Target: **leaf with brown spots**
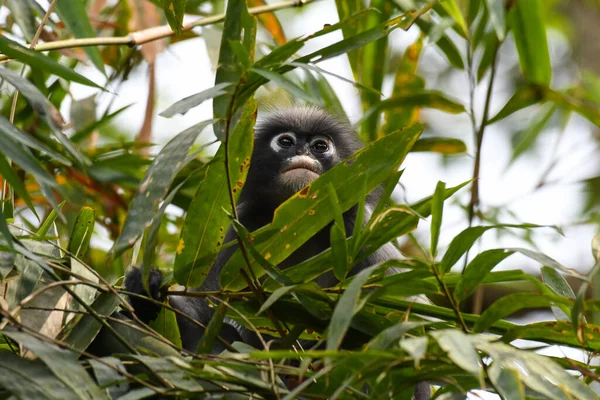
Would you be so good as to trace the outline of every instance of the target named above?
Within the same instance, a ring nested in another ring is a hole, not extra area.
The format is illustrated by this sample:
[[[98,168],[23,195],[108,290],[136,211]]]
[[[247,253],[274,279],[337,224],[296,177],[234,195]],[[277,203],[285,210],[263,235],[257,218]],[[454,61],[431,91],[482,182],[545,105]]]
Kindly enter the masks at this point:
[[[331,185],[337,194],[342,213],[359,201],[363,192],[355,188],[366,179],[366,190],[371,191],[399,167],[402,161],[422,131],[422,126],[416,125],[404,130],[390,134],[370,144],[352,156],[354,163],[341,162],[312,183],[308,193],[304,198],[297,194],[281,205],[275,212],[273,222],[255,233],[255,247],[263,255],[268,253],[272,255],[270,261],[273,265],[277,265],[330,222],[334,217],[330,211],[331,201],[327,186]],[[225,266],[221,274],[221,284],[224,289],[239,290],[247,285],[239,275],[238,271],[243,262],[240,252],[238,250]],[[257,277],[263,276],[264,270],[253,261],[252,268]]]
[[[201,182],[189,207],[182,231],[180,242],[185,244],[178,248],[174,266],[174,276],[177,282],[185,286],[196,287],[201,285],[223,244],[225,236],[225,229],[229,224],[229,218],[227,214],[232,212],[229,196],[225,179],[226,174],[224,160],[225,148],[222,144],[213,160],[206,169],[205,179]],[[253,146],[253,128],[256,117],[256,102],[253,100],[248,102],[235,126],[234,131],[230,134],[229,147],[229,166],[232,191],[235,199],[239,198],[240,190],[245,182]]]

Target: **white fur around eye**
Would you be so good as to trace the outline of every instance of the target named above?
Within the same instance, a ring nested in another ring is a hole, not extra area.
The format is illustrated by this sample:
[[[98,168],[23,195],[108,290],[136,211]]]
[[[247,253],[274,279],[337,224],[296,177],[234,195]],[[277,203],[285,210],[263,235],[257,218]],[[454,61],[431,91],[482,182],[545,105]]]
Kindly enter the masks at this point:
[[[335,153],[335,147],[334,143],[329,137],[325,136],[314,136],[310,142],[310,146],[312,147],[315,142],[320,141],[324,141],[328,146],[328,150],[320,154],[330,154]]]
[[[283,136],[287,136],[292,138],[295,144],[297,142],[296,135],[292,132],[285,132],[277,135],[272,138],[270,144],[271,149],[275,152],[278,152],[282,150],[282,146],[278,143],[279,139]]]

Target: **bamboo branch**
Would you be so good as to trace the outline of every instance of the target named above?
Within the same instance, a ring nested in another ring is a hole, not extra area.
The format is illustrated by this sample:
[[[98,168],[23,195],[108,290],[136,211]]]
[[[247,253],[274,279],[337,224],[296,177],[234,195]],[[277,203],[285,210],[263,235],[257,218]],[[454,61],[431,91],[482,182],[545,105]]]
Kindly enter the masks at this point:
[[[34,47],[36,51],[46,51],[95,46],[108,45],[124,45],[132,47],[172,36],[176,34],[168,24],[137,31],[121,37],[105,37],[83,38],[56,41],[40,44]],[[300,7],[317,0],[287,0],[276,4],[253,7],[247,11],[252,15],[257,15],[294,7]],[[212,15],[214,16],[205,17],[183,25],[181,31],[188,31],[196,27],[211,25],[221,22],[225,19],[225,14]],[[0,54],[0,62],[9,60],[9,57]]]

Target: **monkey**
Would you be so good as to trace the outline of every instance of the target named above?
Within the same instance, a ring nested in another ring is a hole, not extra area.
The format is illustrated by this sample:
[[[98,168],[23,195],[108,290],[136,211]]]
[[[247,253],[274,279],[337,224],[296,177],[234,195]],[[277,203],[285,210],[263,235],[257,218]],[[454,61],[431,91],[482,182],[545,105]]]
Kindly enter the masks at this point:
[[[279,110],[257,122],[254,132],[254,148],[247,177],[236,209],[240,222],[250,233],[270,223],[277,208],[287,199],[339,163],[361,149],[362,144],[349,125],[320,108],[306,107],[294,107]],[[330,247],[330,226],[326,226],[277,266],[281,269],[285,269],[317,255]],[[172,295],[170,305],[206,325],[214,314],[205,299]],[[219,276],[224,266],[236,249],[234,245],[221,251],[202,285],[196,291],[220,291]],[[240,341],[258,346],[254,333],[227,318],[219,335],[228,342]],[[401,257],[399,250],[391,243],[387,243],[353,268],[348,275],[354,275],[367,267],[387,260]],[[184,318],[178,317],[183,348],[194,351],[204,333],[204,329]],[[159,307],[151,303],[131,296],[130,301],[139,318],[150,320],[158,314]],[[143,294],[140,269],[134,268],[127,273],[125,284],[127,291]],[[342,215],[347,236],[352,234],[358,209],[356,204]],[[379,200],[380,191],[376,189],[367,196],[365,203],[365,224],[369,219]],[[151,295],[157,298],[162,276],[158,270],[152,270],[149,283]],[[335,286],[338,282],[330,270],[314,281],[323,288]],[[430,390],[428,385],[420,382],[415,388],[415,400],[423,400],[429,397]],[[225,243],[236,239],[236,233],[231,225],[224,238]],[[218,353],[224,349],[218,342],[212,352]]]

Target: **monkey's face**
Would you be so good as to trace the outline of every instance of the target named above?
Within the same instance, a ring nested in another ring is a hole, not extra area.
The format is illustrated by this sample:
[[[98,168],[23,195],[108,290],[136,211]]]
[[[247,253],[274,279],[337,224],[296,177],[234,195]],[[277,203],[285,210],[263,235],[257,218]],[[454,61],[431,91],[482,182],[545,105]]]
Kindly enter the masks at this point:
[[[331,137],[321,134],[307,135],[290,132],[283,132],[260,138],[256,144],[248,180],[253,189],[254,194],[263,197],[265,201],[274,200],[277,204],[281,203],[335,165],[339,160],[334,142]]]
[[[272,137],[269,145],[275,159],[279,161],[280,165],[278,169],[277,184],[288,192],[295,193],[320,176],[322,173],[331,168],[334,162],[335,148],[333,141],[328,136],[322,135],[314,135],[310,136],[298,135],[292,132],[284,132],[276,135]]]

